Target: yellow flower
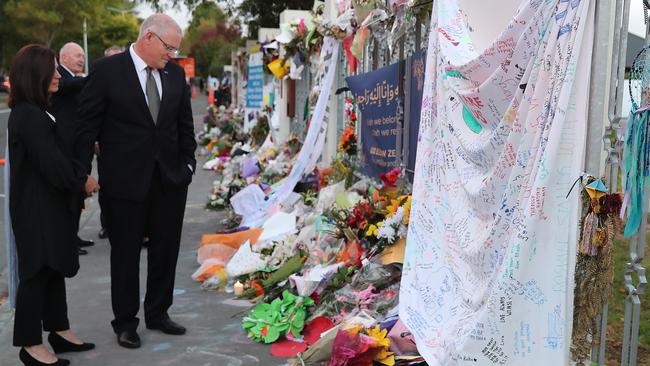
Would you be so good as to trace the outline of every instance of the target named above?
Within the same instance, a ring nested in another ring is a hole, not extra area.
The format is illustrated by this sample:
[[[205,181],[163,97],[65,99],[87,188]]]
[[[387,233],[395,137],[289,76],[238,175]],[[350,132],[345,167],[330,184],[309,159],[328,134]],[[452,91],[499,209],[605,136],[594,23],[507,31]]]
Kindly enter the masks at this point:
[[[393,366],[395,364],[394,353],[389,351],[390,343],[390,339],[387,338],[387,330],[385,329],[382,330],[378,324],[376,327],[371,329],[367,329],[368,335],[377,341],[377,343],[381,348],[379,352],[375,358],[375,360],[382,364],[389,366]]]
[[[403,206],[404,208],[404,224],[407,225],[409,224],[410,214],[411,207],[412,201],[412,197],[413,196],[409,195],[406,200],[406,201]]]
[[[368,329],[367,333],[371,337],[377,340],[378,345],[382,346],[383,347],[389,347],[390,345],[390,339],[386,338],[387,332],[386,328],[382,330],[378,324],[375,328]]]
[[[375,358],[376,361],[384,365],[391,366],[395,365],[395,359],[394,352],[391,352],[384,348],[382,348]]]
[[[375,225],[373,224],[369,226],[367,231],[366,232],[366,236],[370,237],[371,236],[376,236],[378,231],[378,227]]]
[[[397,210],[400,207],[401,199],[397,198],[399,199],[392,199],[391,198],[390,203],[386,208],[387,213],[386,217],[388,218],[392,217],[392,216]]]
[[[343,173],[347,175],[349,173],[350,169],[345,166],[341,160],[337,160],[336,163],[338,167]]]

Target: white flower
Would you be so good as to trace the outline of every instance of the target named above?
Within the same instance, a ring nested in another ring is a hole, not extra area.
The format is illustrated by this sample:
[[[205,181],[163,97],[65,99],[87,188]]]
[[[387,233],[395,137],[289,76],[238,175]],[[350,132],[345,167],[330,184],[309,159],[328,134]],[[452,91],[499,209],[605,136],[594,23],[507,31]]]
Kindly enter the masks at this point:
[[[402,224],[403,225],[400,225],[397,235],[399,238],[403,238],[407,236],[408,228],[407,226]]]
[[[385,224],[378,228],[377,234],[377,238],[380,239],[386,239],[391,242],[395,240],[395,234],[396,236],[395,228],[391,225],[384,223]]]

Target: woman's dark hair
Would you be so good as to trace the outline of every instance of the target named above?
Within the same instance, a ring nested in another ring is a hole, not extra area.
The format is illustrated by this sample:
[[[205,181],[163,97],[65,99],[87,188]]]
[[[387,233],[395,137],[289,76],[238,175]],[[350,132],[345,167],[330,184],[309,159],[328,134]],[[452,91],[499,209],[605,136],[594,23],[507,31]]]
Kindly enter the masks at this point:
[[[20,49],[17,53],[13,61],[9,74],[11,85],[8,106],[12,108],[23,102],[30,102],[44,109],[48,107],[49,97],[48,89],[54,75],[55,63],[55,53],[50,49],[42,45],[30,44]]]

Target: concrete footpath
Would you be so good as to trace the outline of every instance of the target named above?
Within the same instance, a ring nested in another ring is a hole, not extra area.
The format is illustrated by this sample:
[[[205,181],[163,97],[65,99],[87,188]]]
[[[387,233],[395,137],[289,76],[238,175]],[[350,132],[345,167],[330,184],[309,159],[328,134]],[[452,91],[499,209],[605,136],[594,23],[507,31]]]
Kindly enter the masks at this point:
[[[212,173],[198,169],[188,195],[180,253],[177,268],[174,305],[169,312],[172,319],[187,327],[188,331],[185,336],[171,336],[144,328],[143,314],[141,309],[139,332],[142,339],[142,348],[135,350],[126,349],[117,345],[115,336],[110,326],[112,316],[110,296],[109,246],[108,239],[98,239],[97,234],[100,228],[99,209],[95,198],[89,200],[89,208],[83,213],[81,236],[95,240],[95,246],[89,248],[89,254],[81,257],[81,268],[76,277],[67,280],[68,307],[71,326],[83,339],[98,344],[95,350],[78,354],[65,354],[61,356],[70,359],[72,365],[96,365],[117,366],[134,365],[151,366],[155,365],[214,366],[284,365],[285,359],[271,357],[270,347],[258,344],[247,339],[240,326],[241,312],[248,308],[233,300],[231,295],[200,290],[200,284],[191,280],[191,275],[198,267],[196,255],[201,235],[218,231],[221,214],[203,209],[214,177]],[[0,366],[13,366],[20,365],[17,348],[12,347],[13,325],[13,312],[5,305],[0,308]],[[201,128],[206,105],[205,97],[193,100],[193,107],[196,130]],[[143,300],[146,275],[146,250],[143,250],[141,265],[141,291]],[[201,167],[207,158],[199,156],[197,166]]]

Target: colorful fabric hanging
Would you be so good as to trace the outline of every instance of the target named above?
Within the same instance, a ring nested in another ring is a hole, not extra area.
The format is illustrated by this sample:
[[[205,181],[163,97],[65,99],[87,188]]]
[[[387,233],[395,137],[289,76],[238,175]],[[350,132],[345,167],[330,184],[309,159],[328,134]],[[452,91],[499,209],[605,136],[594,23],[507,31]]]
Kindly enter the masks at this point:
[[[646,191],[645,187],[648,182],[650,159],[650,130],[648,127],[648,116],[650,112],[647,107],[638,109],[633,107],[630,113],[627,127],[625,153],[625,161],[626,181],[624,205],[628,205],[628,216],[624,231],[624,237],[632,237],[639,230],[643,216],[643,204],[645,200]]]
[[[501,34],[485,51],[477,54],[457,0],[434,1],[432,15],[410,221],[400,297],[400,317],[415,337],[418,349],[429,365],[568,365],[570,356],[573,294],[572,289],[576,251],[579,203],[577,190],[566,196],[582,169],[584,150],[589,69],[593,39],[594,2],[587,0],[525,0]]]

